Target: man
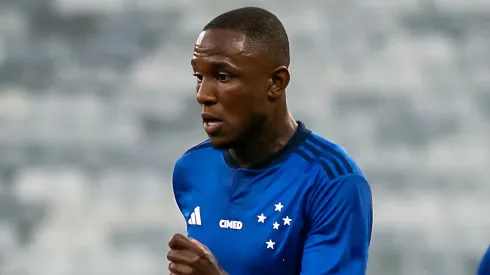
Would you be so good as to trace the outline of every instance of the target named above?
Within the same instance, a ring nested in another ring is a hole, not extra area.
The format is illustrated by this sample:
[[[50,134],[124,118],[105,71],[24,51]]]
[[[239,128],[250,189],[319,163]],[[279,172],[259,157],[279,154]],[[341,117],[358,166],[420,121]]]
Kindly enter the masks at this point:
[[[290,80],[289,65],[290,61],[288,37],[282,24],[275,15],[263,9],[249,7],[225,12],[205,26],[195,45],[191,64],[197,81],[196,96],[202,112],[203,127],[210,139],[187,151],[175,164],[173,184],[176,201],[187,222],[188,236],[177,234],[169,241],[170,250],[168,257],[170,274],[229,274],[233,275],[290,274],[318,275],[323,274],[365,275],[372,227],[372,205],[370,188],[360,169],[343,148],[324,139],[307,129],[303,123],[295,121],[288,111],[285,92]]]
[[[482,259],[477,272],[477,275],[490,275],[490,246],[489,246]]]

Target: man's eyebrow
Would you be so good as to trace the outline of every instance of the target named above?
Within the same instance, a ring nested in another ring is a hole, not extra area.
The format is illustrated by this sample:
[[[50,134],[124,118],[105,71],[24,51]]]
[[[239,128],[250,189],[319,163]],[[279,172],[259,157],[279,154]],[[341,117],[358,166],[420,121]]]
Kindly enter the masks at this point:
[[[222,61],[208,61],[208,66],[212,68],[214,70],[224,70],[233,68],[233,66],[226,62]],[[196,59],[192,59],[191,62],[191,66],[196,66]]]
[[[230,69],[232,67],[229,63],[221,61],[212,61],[210,65],[211,67],[212,68],[217,71],[222,70]]]

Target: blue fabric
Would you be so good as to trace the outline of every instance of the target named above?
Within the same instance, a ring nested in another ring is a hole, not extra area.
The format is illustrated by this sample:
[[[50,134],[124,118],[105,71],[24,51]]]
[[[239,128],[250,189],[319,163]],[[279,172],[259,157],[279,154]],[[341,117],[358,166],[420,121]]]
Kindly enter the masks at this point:
[[[297,131],[287,146],[264,163],[253,169],[237,168],[226,152],[215,149],[206,141],[192,148],[177,161],[174,171],[173,185],[176,201],[187,222],[188,235],[203,243],[213,252],[222,267],[231,275],[289,274],[316,275],[338,274],[361,275],[366,273],[373,218],[371,189],[361,170],[343,148],[316,135],[300,123]]]

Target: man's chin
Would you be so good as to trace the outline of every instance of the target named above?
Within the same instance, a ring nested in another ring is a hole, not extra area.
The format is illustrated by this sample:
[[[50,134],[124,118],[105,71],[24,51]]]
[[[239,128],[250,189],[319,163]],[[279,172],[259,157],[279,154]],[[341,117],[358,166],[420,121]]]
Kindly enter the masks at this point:
[[[212,147],[219,150],[223,150],[228,149],[232,147],[232,142],[228,139],[222,136],[209,136],[209,139]]]

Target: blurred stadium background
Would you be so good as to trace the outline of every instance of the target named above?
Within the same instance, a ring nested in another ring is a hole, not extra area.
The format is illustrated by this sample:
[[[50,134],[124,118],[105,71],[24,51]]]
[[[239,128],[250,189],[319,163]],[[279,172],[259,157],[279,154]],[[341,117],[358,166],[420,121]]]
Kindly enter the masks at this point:
[[[221,12],[245,5],[259,5],[272,10],[283,20],[291,38],[293,79],[288,95],[293,114],[319,133],[346,146],[364,168],[371,182],[375,200],[375,224],[370,263],[370,275],[473,275],[477,262],[490,240],[490,185],[487,178],[490,162],[490,0],[329,0],[305,1],[273,0],[267,1],[227,0],[0,0],[0,275],[148,275],[167,274],[166,243],[174,232],[184,231],[184,224],[174,203],[170,179],[174,162],[187,148],[204,139],[194,98],[194,83],[189,63],[193,44],[202,26]]]

